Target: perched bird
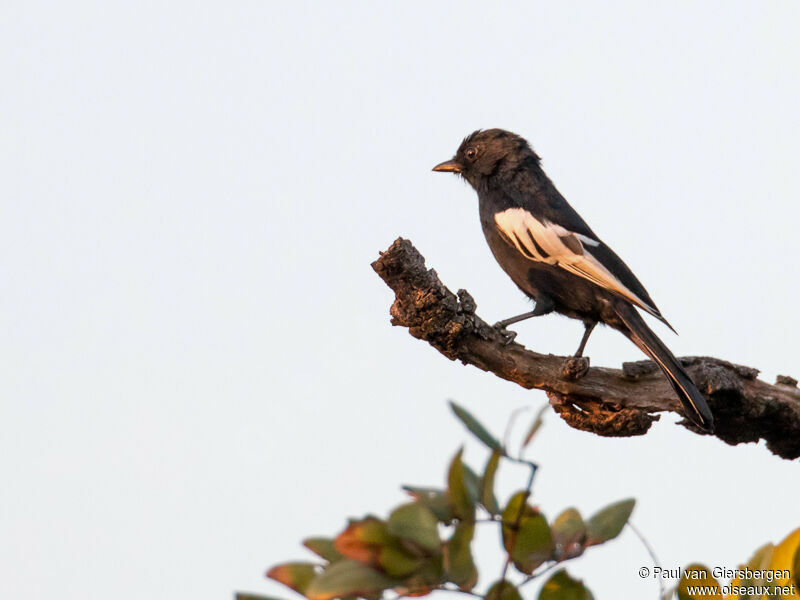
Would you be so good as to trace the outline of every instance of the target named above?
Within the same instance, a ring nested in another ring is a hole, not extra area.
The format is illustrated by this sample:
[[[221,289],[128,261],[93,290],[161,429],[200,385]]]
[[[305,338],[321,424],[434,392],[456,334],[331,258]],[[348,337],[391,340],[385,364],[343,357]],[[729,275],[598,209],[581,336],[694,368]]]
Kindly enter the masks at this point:
[[[523,292],[535,302],[534,310],[499,322],[495,326],[507,335],[510,342],[516,334],[506,331],[506,326],[528,318],[555,312],[583,321],[585,331],[575,356],[581,356],[589,336],[597,323],[603,323],[622,332],[661,368],[682,402],[686,416],[705,431],[713,431],[713,416],[703,397],[681,364],[644,321],[637,308],[646,311],[670,327],[643,286],[624,262],[591,229],[559,192],[542,169],[540,158],[522,137],[501,129],[477,130],[464,140],[453,158],[434,167],[433,171],[457,173],[469,183],[478,194],[480,219],[487,242],[499,264]]]

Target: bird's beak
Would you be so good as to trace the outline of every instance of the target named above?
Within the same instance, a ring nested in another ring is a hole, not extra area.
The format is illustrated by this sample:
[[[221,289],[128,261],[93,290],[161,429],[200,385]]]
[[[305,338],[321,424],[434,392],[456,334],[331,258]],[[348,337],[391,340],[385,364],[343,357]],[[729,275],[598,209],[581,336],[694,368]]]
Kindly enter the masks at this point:
[[[446,172],[461,173],[461,166],[454,160],[449,160],[439,164],[435,166],[432,170],[438,172]]]

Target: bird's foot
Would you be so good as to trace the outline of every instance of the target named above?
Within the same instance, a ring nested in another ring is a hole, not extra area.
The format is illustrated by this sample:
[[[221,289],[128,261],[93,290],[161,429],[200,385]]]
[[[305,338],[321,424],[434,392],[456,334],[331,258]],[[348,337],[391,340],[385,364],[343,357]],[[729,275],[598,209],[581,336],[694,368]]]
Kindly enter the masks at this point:
[[[517,333],[513,331],[506,329],[506,323],[503,321],[499,321],[492,326],[500,335],[504,340],[504,345],[509,345],[516,339]]]
[[[589,371],[590,361],[588,357],[579,356],[575,356],[568,359],[564,364],[562,368],[562,376],[567,379],[576,380],[581,378]]]

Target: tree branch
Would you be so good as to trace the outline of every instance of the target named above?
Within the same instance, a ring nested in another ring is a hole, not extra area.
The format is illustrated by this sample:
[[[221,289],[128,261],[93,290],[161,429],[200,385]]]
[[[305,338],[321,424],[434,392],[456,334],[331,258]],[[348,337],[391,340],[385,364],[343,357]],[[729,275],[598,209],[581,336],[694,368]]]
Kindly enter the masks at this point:
[[[426,341],[449,359],[472,365],[526,388],[545,390],[555,411],[572,427],[605,436],[632,436],[645,434],[659,412],[672,411],[681,414],[680,403],[664,377],[651,361],[624,363],[622,370],[600,367],[575,369],[575,359],[536,353],[517,343],[506,344],[498,332],[475,314],[476,303],[466,290],[459,290],[457,296],[445,287],[434,270],[427,270],[423,257],[409,241],[399,238],[371,266],[395,293],[396,298],[391,308],[392,324],[407,327],[412,336]],[[800,392],[794,379],[781,375],[773,386],[757,378],[758,370],[710,357],[688,357],[680,359],[708,401],[716,420],[715,436],[732,445],[764,439],[768,448],[776,455],[788,459],[800,458]],[[700,433],[691,423],[684,419],[683,426]]]

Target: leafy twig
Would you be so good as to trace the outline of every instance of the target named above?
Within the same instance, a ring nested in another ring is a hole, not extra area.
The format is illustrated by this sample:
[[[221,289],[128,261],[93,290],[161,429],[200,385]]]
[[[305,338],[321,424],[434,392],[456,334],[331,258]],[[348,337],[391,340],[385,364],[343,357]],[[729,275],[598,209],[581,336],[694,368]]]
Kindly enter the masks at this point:
[[[531,462],[507,456],[512,461],[520,463],[527,464],[531,469],[528,481],[526,486],[524,495],[514,522],[510,527],[514,533],[514,544],[516,544],[516,537],[518,533],[522,518],[527,507],[527,501],[530,496],[533,482],[538,466]],[[501,578],[503,589],[507,580],[507,574],[511,561],[511,552],[509,552],[502,571]]]

